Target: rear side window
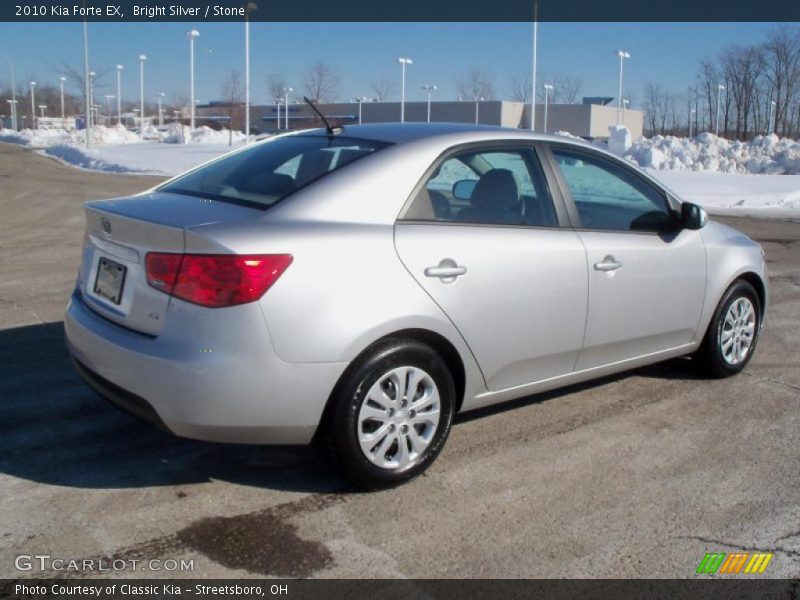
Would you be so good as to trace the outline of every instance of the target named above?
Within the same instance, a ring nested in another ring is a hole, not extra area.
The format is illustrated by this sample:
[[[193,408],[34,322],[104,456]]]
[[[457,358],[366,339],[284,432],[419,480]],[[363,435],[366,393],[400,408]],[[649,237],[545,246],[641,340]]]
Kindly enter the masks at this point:
[[[492,148],[459,152],[446,158],[433,172],[417,195],[405,218],[411,220],[460,222],[464,223],[556,227],[558,223],[552,199],[540,164],[533,150],[528,148],[514,148],[508,149]]]
[[[386,147],[387,143],[343,137],[328,138],[324,136],[298,135],[276,139],[236,153],[187,174],[159,188],[160,191],[179,193],[222,201],[266,208],[287,197],[300,188],[352,162]]]

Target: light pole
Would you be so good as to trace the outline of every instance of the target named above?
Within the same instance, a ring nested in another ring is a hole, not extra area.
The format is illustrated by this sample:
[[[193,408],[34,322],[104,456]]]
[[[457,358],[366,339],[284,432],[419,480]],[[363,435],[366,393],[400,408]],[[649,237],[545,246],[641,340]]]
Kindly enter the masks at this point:
[[[35,102],[35,86],[37,85],[35,81],[30,81],[29,84],[30,84],[31,106],[32,125],[32,129],[36,129],[36,125]]]
[[[430,123],[431,119],[431,98],[432,92],[438,89],[436,85],[432,85],[428,84],[428,85],[421,86],[423,90],[427,91],[427,122]]]
[[[140,135],[144,133],[144,119],[145,115],[144,106],[144,63],[147,59],[147,56],[144,54],[140,54],[138,58],[140,63]]]
[[[165,95],[166,94],[163,92],[157,92],[158,104],[158,123],[159,127],[163,127],[162,101]]]
[[[543,85],[544,91],[544,114],[543,131],[546,135],[547,131],[548,107],[548,97],[549,99],[548,92],[553,91],[553,85],[544,83]]]
[[[768,121],[767,128],[767,134],[770,135],[774,132],[775,127],[773,121],[773,116],[776,105],[776,101],[772,100],[770,102]]]
[[[66,80],[66,77],[60,75],[59,79],[60,83],[60,98],[61,120],[61,125],[62,129],[66,129],[65,124],[65,113],[64,90],[64,84]]]
[[[90,127],[95,124],[94,113],[94,100],[93,95],[94,89],[93,87],[94,83],[94,79],[96,75],[96,71],[89,71],[89,109],[89,121]]]
[[[16,95],[15,72],[13,62],[7,55],[0,53],[0,57],[3,57],[7,62],[9,66],[11,78],[11,92],[12,96],[11,101],[11,110],[12,127],[16,132],[17,128],[17,120],[16,103],[17,105]]]
[[[617,126],[621,125],[622,96],[623,76],[623,64],[625,59],[630,59],[631,55],[627,52],[622,50],[618,50],[617,55],[620,59],[619,82],[618,106],[617,117]]]
[[[45,116],[45,111],[47,107],[47,105],[41,104],[43,105],[38,105],[39,110],[40,110],[42,120]]]
[[[630,101],[629,99],[623,99],[622,101],[623,105],[622,116],[622,125],[624,125],[625,121],[625,111],[629,105]]]
[[[692,126],[693,116],[696,112],[696,109],[692,108],[691,108],[689,112],[688,134],[688,137],[691,138],[692,136]]]
[[[107,126],[110,126],[111,120],[111,105],[110,101],[116,97],[113,95],[108,94],[103,96],[106,100],[107,118]]]
[[[276,131],[281,131],[281,106],[282,98],[274,98],[273,100],[277,108]]]
[[[16,107],[17,99],[6,99],[10,106],[10,111],[12,122],[12,126],[16,132]]]
[[[476,96],[474,100],[475,100],[475,124],[479,124],[479,103],[485,99],[482,97],[478,97]]]
[[[122,64],[116,65],[117,75],[117,120],[118,124],[121,124],[121,75],[124,68]]]
[[[535,118],[536,96],[537,57],[537,46],[538,24],[538,2],[534,1],[534,7],[533,30],[533,42],[532,71],[531,94],[531,131],[535,132]]]
[[[250,60],[249,39],[250,25],[249,16],[251,11],[257,10],[257,4],[254,2],[248,2],[245,6],[245,145],[249,143],[250,129]]]
[[[288,132],[289,128],[289,107],[288,109],[289,101],[289,93],[294,91],[292,87],[283,88],[285,103],[285,128]]]
[[[189,40],[190,48],[190,129],[192,132],[195,128],[195,96],[194,73],[194,42],[197,37],[199,37],[199,31],[193,29],[186,34]]]
[[[401,75],[401,96],[400,117],[401,123],[405,121],[405,113],[404,109],[405,99],[405,81],[406,69],[407,65],[413,64],[412,59],[404,57],[400,57],[396,60],[401,64],[402,77]]]
[[[719,117],[720,109],[721,93],[726,89],[724,85],[718,83],[718,93],[716,113],[715,135],[718,136],[719,132]]]
[[[86,103],[85,104],[85,110],[86,146],[88,150],[91,146],[91,137],[90,133],[91,115],[90,89],[89,72],[88,34],[88,27],[87,20],[84,18],[83,25],[84,61],[84,91]]]
[[[358,125],[362,124],[362,103],[365,98],[361,97],[357,97],[355,100],[357,101],[358,105]]]

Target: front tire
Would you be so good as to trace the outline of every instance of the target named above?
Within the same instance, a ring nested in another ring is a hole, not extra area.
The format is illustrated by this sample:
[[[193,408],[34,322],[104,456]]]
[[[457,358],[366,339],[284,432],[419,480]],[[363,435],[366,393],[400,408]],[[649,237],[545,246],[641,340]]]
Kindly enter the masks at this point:
[[[332,399],[333,404],[326,435],[327,449],[342,473],[351,483],[366,489],[377,489],[393,486],[418,476],[427,469],[442,449],[449,434],[455,410],[455,388],[452,376],[444,360],[430,347],[416,340],[392,339],[376,346],[356,361],[340,383]]]
[[[760,332],[762,313],[759,297],[752,285],[745,280],[738,280],[730,286],[719,303],[697,356],[704,370],[713,377],[724,378],[740,373],[750,360],[755,350]]]

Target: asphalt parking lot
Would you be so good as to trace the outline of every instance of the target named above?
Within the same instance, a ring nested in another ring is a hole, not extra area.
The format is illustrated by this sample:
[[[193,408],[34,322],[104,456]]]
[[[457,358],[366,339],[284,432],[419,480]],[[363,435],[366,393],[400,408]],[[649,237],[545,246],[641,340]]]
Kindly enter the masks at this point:
[[[53,571],[17,571],[14,557],[44,553],[54,558],[149,560],[193,559],[193,572],[123,571],[118,575],[220,577],[257,576],[346,577],[600,577],[692,577],[705,552],[745,549],[775,552],[765,576],[800,577],[800,222],[724,218],[766,247],[771,279],[771,306],[756,356],[742,376],[718,382],[699,378],[688,360],[674,361],[459,418],[442,455],[423,477],[398,489],[368,494],[351,493],[310,450],[219,445],[182,440],[154,430],[99,400],[73,373],[63,344],[62,313],[74,283],[83,236],[83,201],[143,190],[158,179],[80,172],[12,145],[0,144],[0,577],[53,577]]]

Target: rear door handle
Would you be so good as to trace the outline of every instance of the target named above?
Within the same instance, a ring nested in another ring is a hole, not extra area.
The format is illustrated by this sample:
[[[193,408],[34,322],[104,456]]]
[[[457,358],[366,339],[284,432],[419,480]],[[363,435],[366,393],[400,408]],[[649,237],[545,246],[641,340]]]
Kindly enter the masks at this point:
[[[612,272],[617,270],[622,267],[622,263],[618,261],[611,255],[608,255],[603,258],[603,260],[594,264],[594,269],[598,271],[608,272]]]
[[[459,266],[453,259],[442,259],[438,266],[434,266],[428,267],[424,270],[424,274],[428,277],[435,277],[440,278],[443,282],[448,283],[453,281],[458,277],[466,274],[467,268],[463,266]]]

